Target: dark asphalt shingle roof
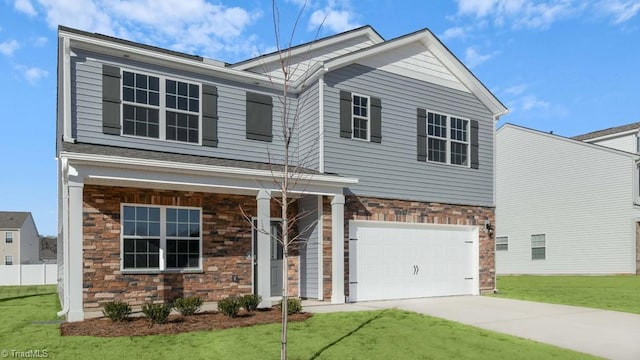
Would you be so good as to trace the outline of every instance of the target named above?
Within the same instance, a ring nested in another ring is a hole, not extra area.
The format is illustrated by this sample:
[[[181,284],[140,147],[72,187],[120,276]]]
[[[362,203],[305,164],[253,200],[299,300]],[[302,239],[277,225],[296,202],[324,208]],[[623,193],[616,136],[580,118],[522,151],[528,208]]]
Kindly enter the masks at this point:
[[[164,161],[184,163],[204,165],[251,169],[258,170],[268,170],[280,171],[283,167],[280,165],[265,163],[203,156],[154,151],[102,145],[82,143],[75,143],[63,142],[63,151],[67,152],[111,156]],[[317,171],[299,167],[296,171],[311,174],[320,174]]]
[[[582,141],[600,137],[613,134],[620,133],[632,130],[636,130],[640,129],[640,122],[637,122],[629,124],[615,127],[613,127],[588,133],[572,137],[572,139]]]
[[[29,216],[31,212],[18,212],[0,211],[0,228],[20,228],[24,223]]]

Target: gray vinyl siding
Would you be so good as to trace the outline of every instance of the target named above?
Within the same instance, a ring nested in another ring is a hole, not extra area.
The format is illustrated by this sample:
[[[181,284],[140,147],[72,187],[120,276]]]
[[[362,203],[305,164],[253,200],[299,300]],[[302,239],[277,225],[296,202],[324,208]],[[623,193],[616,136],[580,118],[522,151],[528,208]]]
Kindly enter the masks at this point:
[[[325,172],[359,178],[359,183],[350,187],[348,191],[360,196],[365,196],[470,205],[493,206],[493,154],[494,150],[493,139],[494,128],[492,113],[472,94],[355,64],[326,74],[325,99]],[[479,169],[417,161],[417,129],[416,116],[417,108],[423,108],[428,110],[479,121]],[[382,99],[382,143],[374,143],[339,137],[339,93],[340,89]]]
[[[319,250],[317,212],[318,200],[316,196],[305,196],[298,201],[299,209],[300,213],[307,213],[298,221],[298,228],[302,235],[300,249],[300,293],[302,297],[311,298],[318,298],[318,290],[319,286],[318,281],[319,277],[318,260],[318,248]],[[301,232],[307,229],[305,233]]]
[[[271,89],[244,85],[197,73],[189,73],[112,57],[75,51],[77,56],[72,58],[72,98],[73,120],[77,131],[75,136],[78,142],[196,155],[260,162],[269,162],[280,163],[283,156],[283,143],[281,138],[282,108],[276,92]],[[103,134],[102,129],[102,62],[123,68],[184,79],[197,82],[204,82],[216,86],[218,91],[218,148],[177,142]],[[246,139],[246,91],[258,92],[273,95],[273,142],[267,142]],[[291,163],[297,162],[297,154],[291,151]],[[292,143],[293,150],[297,147],[297,137]],[[298,99],[289,99],[295,104]],[[267,148],[271,154],[270,159]]]
[[[299,139],[298,158],[302,166],[309,169],[318,170],[319,164],[319,153],[318,149],[319,145],[319,124],[318,113],[319,101],[318,84],[316,81],[312,86],[306,89],[299,98],[298,106],[299,120]]]

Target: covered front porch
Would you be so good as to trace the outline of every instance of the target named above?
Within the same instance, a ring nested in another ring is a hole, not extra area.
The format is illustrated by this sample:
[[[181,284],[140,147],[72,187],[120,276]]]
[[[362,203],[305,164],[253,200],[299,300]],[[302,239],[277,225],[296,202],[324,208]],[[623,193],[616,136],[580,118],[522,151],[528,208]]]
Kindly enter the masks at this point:
[[[271,306],[273,297],[283,285],[278,272],[278,248],[273,239],[276,223],[283,217],[275,200],[281,193],[276,180],[283,175],[275,169],[246,168],[120,157],[111,155],[62,152],[61,156],[62,200],[61,222],[63,246],[61,268],[60,292],[63,312],[70,322],[101,314],[101,304],[115,300],[129,302],[136,306],[148,302],[158,302],[170,300],[178,295],[198,295],[210,302],[232,295],[255,293],[263,297],[262,307]],[[299,197],[293,209],[300,217],[298,228],[304,241],[292,257],[287,267],[291,295],[337,303],[344,303],[344,203],[343,188],[358,180],[309,172],[300,174],[289,195]],[[175,239],[168,229],[172,226],[181,226],[180,220],[171,220],[173,215],[183,212],[192,216],[191,225],[195,230],[190,233],[192,249],[178,251]],[[137,258],[147,256],[144,269],[131,268],[128,250]],[[179,256],[190,257],[182,268],[176,268],[178,262],[173,254],[177,260]],[[130,218],[136,212],[144,213],[146,217]],[[152,236],[151,228],[159,228],[157,237]],[[127,230],[128,222],[132,223],[135,230]],[[139,231],[143,222],[147,233]],[[139,244],[147,247],[141,252]]]

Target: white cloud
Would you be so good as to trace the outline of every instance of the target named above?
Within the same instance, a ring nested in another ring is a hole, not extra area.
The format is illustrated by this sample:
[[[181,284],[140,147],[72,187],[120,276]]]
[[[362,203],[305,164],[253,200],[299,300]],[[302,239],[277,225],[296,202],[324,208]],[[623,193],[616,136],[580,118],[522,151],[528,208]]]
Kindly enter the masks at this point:
[[[561,19],[572,16],[580,12],[586,7],[587,3],[570,0],[553,0],[545,2],[532,0],[458,0],[458,15],[465,16],[474,16],[479,19],[486,18],[492,18],[495,25],[500,26],[509,25],[514,28],[522,28],[545,29],[555,22]]]
[[[118,1],[84,0],[81,7],[76,0],[38,0],[50,27],[55,28],[60,24],[92,32],[121,37],[134,41],[149,43],[181,51],[201,54],[207,56],[215,56],[224,51],[247,56],[246,50],[255,47],[255,38],[245,34],[247,28],[262,14],[258,11],[252,11],[239,7],[216,5],[204,0],[124,0]]]
[[[519,85],[512,86],[504,90],[504,94],[505,93],[509,95],[516,96],[521,94],[525,92],[529,85],[525,84],[517,84]]]
[[[473,68],[485,62],[490,59],[498,53],[496,52],[486,54],[482,54],[477,51],[474,47],[468,47],[465,52],[465,63],[469,68]]]
[[[442,34],[439,36],[444,40],[448,40],[458,38],[463,38],[466,36],[466,32],[464,28],[460,27],[453,27],[448,29]]]
[[[43,78],[48,77],[48,71],[36,67],[18,66],[17,69],[21,71],[22,75],[31,85],[35,85]]]
[[[48,39],[47,38],[42,36],[43,37],[38,37],[33,39],[33,41],[32,45],[36,47],[40,47],[45,45],[48,41]]]
[[[20,46],[20,44],[15,40],[8,40],[1,43],[0,44],[0,53],[5,54],[3,55],[11,56]]]
[[[308,28],[311,30],[316,29],[321,26],[333,32],[343,32],[358,27],[358,23],[354,21],[354,17],[353,13],[346,9],[338,10],[331,7],[325,7],[327,8],[315,10],[310,16]]]
[[[550,103],[539,99],[533,95],[527,95],[519,99],[520,107],[523,111],[527,111],[539,109],[546,109],[550,107]]]
[[[27,15],[31,16],[35,16],[38,14],[37,13],[30,0],[15,0],[14,3],[14,8],[19,11]]]
[[[625,22],[634,17],[640,12],[640,0],[629,0],[625,1],[613,0],[608,0],[606,1],[601,1],[596,4],[596,9],[605,14],[613,17],[613,24],[619,24]]]

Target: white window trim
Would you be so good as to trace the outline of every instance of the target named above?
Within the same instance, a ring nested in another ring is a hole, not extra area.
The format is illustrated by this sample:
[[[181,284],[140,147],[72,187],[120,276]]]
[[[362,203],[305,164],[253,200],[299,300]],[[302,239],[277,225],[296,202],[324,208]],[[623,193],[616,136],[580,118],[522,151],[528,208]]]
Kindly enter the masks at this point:
[[[509,250],[509,236],[496,236],[495,239],[495,251],[503,251],[508,252]],[[499,238],[503,238],[507,240],[503,243],[498,244],[498,240]],[[502,249],[498,250],[498,245],[506,245],[507,247],[506,249]]]
[[[547,248],[546,233],[540,233],[536,234],[532,234],[530,237],[531,261],[542,261],[547,260],[547,254],[546,250]],[[537,249],[544,248],[545,250],[545,255],[544,259],[533,259],[533,248]],[[532,242],[533,242],[533,236],[544,236],[544,246],[538,246],[534,247]]]
[[[122,273],[133,274],[145,274],[168,273],[191,273],[195,272],[199,273],[203,272],[203,233],[202,228],[203,210],[199,207],[177,206],[173,206],[133,203],[121,203],[120,210],[120,269]],[[159,269],[148,268],[124,269],[124,235],[123,233],[124,223],[123,215],[125,206],[136,207],[160,208],[160,242]],[[170,269],[166,269],[166,243],[167,239],[166,232],[166,208],[196,210],[200,210],[200,217],[199,266],[196,268]]]
[[[11,255],[6,255],[5,258],[5,265],[8,266],[13,265],[13,256]],[[10,261],[10,265],[9,263]]]
[[[5,243],[13,243],[13,232],[9,231],[5,232]],[[7,241],[10,239],[12,241]]]
[[[464,168],[471,168],[471,121],[469,118],[453,115],[443,112],[428,110],[427,108],[425,122],[426,140],[427,138],[426,144],[427,162],[434,164],[453,166]],[[429,138],[434,138],[440,140],[445,140],[444,138],[437,137],[428,135],[428,123],[429,113],[436,114],[447,117],[446,125],[446,162],[431,161],[428,155],[428,142]],[[463,142],[456,140],[452,140],[450,135],[451,127],[451,117],[458,119],[467,121],[467,141]],[[467,143],[467,165],[451,164],[451,142],[462,143]]]
[[[162,74],[154,73],[143,70],[128,68],[121,68],[120,71],[121,76],[119,89],[121,102],[120,109],[120,116],[121,136],[142,139],[167,142],[190,145],[202,145],[202,105],[203,95],[202,90],[203,84],[198,82],[181,78],[167,76]],[[194,143],[175,140],[166,139],[166,111],[169,111],[194,115],[195,113],[178,109],[166,108],[166,81],[171,80],[199,86],[198,129],[198,142]],[[159,77],[159,105],[157,106],[125,101],[123,98],[123,84],[124,78],[123,71],[149,76]],[[157,109],[159,112],[158,116],[159,122],[159,138],[139,136],[128,134],[124,134],[124,105],[129,105]]]
[[[371,101],[370,96],[360,94],[356,93],[351,93],[351,110],[350,108],[351,115],[351,121],[352,139],[362,141],[370,142],[371,134]],[[353,114],[354,100],[355,96],[362,98],[367,98],[367,117],[357,116]],[[367,135],[366,139],[354,137],[354,124],[355,118],[366,119],[367,121]]]

